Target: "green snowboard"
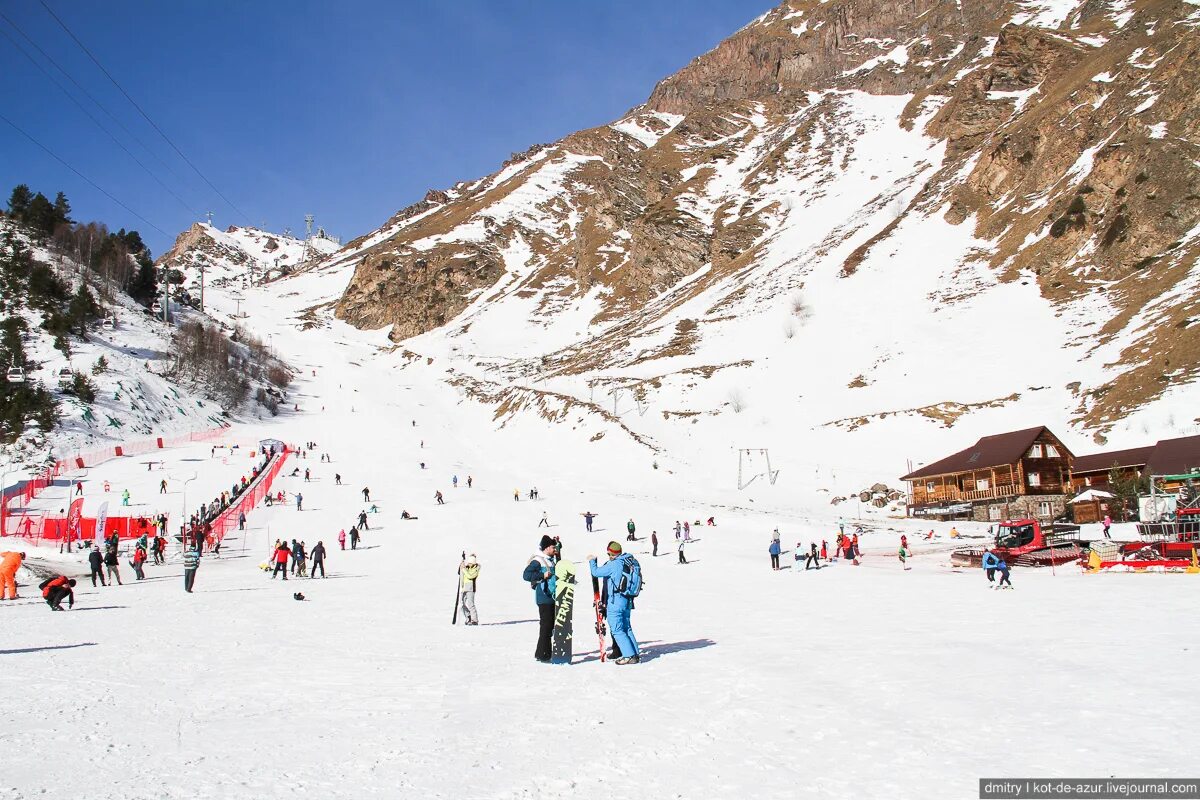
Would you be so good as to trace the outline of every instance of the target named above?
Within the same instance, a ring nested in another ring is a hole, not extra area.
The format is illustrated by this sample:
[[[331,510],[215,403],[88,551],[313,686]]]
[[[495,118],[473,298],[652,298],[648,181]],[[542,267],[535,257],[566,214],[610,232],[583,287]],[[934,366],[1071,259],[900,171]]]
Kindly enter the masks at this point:
[[[555,568],[556,583],[555,600],[555,621],[552,638],[552,663],[571,663],[573,650],[573,625],[572,618],[575,589],[575,565],[566,559],[560,559]]]

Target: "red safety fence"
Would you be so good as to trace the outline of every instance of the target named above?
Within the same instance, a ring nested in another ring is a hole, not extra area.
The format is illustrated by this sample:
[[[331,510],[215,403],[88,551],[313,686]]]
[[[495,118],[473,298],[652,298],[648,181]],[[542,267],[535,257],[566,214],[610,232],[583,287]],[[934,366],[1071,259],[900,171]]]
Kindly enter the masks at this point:
[[[51,517],[32,515],[26,515],[15,519],[10,535],[24,538],[34,545],[45,543],[60,544],[67,536],[69,525],[66,517],[57,515]],[[110,516],[106,519],[104,530],[105,537],[118,533],[122,539],[135,538],[145,533],[152,534],[155,530],[153,520],[148,517],[118,516],[114,517]],[[83,518],[79,520],[79,529],[72,539],[73,543],[85,543],[93,541],[96,537],[97,518]]]
[[[243,513],[248,515],[258,503],[262,501],[271,490],[273,482],[282,469],[290,451],[285,449],[282,453],[278,454],[267,467],[234,502],[212,522],[212,536],[222,542],[227,532],[237,527],[239,515]]]
[[[190,443],[208,441],[219,438],[224,434],[228,426],[216,428],[166,437],[157,437],[114,445],[86,452],[78,452],[59,460],[19,486],[4,490],[0,498],[0,536],[11,535],[25,535],[9,528],[19,529],[24,527],[25,521],[20,515],[14,516],[8,511],[9,502],[19,497],[25,506],[46,488],[53,485],[55,479],[70,469],[81,469],[99,464],[118,457],[136,455]]]

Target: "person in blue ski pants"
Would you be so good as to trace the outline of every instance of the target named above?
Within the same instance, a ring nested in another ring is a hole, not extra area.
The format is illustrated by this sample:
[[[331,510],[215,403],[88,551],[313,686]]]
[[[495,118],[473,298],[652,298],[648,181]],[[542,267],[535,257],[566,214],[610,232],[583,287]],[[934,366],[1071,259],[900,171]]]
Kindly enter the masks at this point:
[[[623,572],[625,555],[619,542],[613,541],[608,544],[609,561],[604,566],[598,566],[596,557],[589,557],[590,572],[593,577],[607,579],[607,624],[620,651],[622,657],[615,662],[620,665],[640,662],[640,649],[631,627],[631,613],[633,609],[633,600],[615,591]]]

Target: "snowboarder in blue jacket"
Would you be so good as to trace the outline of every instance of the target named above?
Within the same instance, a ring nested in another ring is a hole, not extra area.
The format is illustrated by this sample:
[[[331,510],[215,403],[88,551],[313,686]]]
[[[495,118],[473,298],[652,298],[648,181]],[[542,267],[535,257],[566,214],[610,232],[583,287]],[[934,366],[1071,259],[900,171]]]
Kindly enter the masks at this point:
[[[551,659],[551,637],[554,626],[555,609],[554,602],[556,584],[555,573],[556,552],[558,545],[555,539],[547,535],[543,535],[540,540],[539,551],[532,556],[523,573],[523,579],[532,587],[539,614],[539,636],[534,658],[541,663],[549,663]]]
[[[624,560],[629,557],[622,553],[622,546],[619,542],[611,541],[607,549],[609,560],[604,566],[598,566],[596,556],[588,556],[590,572],[593,577],[606,579],[607,593],[607,624],[622,655],[615,663],[619,665],[640,663],[640,649],[631,627],[631,613],[634,607],[632,599],[617,591],[624,569]]]

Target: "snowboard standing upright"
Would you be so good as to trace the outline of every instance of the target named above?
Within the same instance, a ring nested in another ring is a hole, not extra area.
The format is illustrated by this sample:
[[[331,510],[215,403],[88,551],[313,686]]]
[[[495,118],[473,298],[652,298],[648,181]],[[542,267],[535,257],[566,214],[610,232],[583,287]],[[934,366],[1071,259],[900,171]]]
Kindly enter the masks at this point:
[[[556,588],[555,595],[555,622],[552,637],[552,650],[551,659],[552,663],[570,663],[573,655],[573,607],[575,588],[575,564],[561,557],[555,567]]]

